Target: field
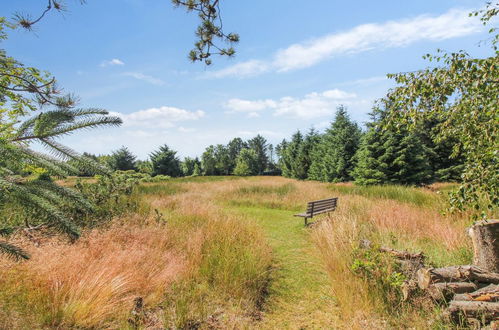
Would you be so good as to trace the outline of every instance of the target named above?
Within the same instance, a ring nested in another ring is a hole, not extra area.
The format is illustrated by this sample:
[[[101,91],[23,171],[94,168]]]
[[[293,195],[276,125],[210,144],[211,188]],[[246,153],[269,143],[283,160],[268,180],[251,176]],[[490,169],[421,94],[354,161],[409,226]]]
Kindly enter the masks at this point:
[[[167,182],[140,184],[133,198],[142,205],[137,212],[120,217],[101,227],[86,232],[75,244],[44,234],[27,236],[19,234],[16,241],[33,255],[30,261],[18,263],[5,259],[0,262],[0,328],[18,329],[35,328],[283,328],[297,329],[312,328],[445,328],[446,324],[440,318],[438,309],[423,299],[401,303],[399,288],[402,279],[396,277],[390,263],[379,256],[367,255],[358,248],[360,240],[368,239],[376,244],[425,253],[428,263],[437,266],[470,263],[472,249],[464,231],[471,221],[463,215],[446,216],[441,212],[445,207],[445,191],[450,185],[440,184],[424,188],[385,186],[362,188],[349,184],[331,184],[274,177],[198,177],[171,180]],[[340,203],[336,212],[318,218],[314,225],[304,228],[303,219],[292,216],[304,209],[307,201],[338,196]]]

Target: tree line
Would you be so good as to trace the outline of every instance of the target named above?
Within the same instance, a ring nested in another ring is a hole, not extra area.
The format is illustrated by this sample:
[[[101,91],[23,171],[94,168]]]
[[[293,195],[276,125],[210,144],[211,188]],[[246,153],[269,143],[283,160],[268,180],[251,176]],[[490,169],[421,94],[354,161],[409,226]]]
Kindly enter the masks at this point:
[[[147,160],[139,160],[125,145],[108,155],[95,155],[84,152],[84,156],[100,163],[115,171],[127,171],[132,170],[153,176],[162,175],[173,177],[207,175],[236,175],[241,176],[278,174],[280,173],[274,161],[274,147],[260,134],[246,141],[239,137],[230,140],[228,144],[209,145],[200,157],[186,157],[182,160],[177,156],[177,152],[167,145],[160,146],[157,150],[151,153]],[[94,176],[92,169],[78,173],[82,176]]]
[[[365,130],[362,130],[358,124],[350,119],[346,107],[342,106],[338,107],[334,118],[323,134],[312,128],[305,135],[299,130],[290,137],[289,141],[285,139],[274,148],[263,136],[259,135],[246,141],[239,137],[234,138],[227,143],[208,146],[200,157],[180,159],[175,151],[165,144],[151,153],[148,160],[137,160],[136,156],[125,146],[108,155],[98,156],[87,154],[85,155],[104,164],[115,170],[133,170],[153,176],[164,175],[173,177],[207,175],[282,175],[290,178],[328,182],[339,182],[354,181],[359,185],[388,184],[422,185],[437,181],[458,181],[462,173],[464,160],[460,152],[454,153],[455,138],[437,139],[436,129],[441,121],[437,117],[420,122],[416,131],[403,125],[395,126],[384,126],[387,116],[392,109],[387,105],[380,102],[372,111]],[[93,173],[81,173],[85,175],[93,175]]]

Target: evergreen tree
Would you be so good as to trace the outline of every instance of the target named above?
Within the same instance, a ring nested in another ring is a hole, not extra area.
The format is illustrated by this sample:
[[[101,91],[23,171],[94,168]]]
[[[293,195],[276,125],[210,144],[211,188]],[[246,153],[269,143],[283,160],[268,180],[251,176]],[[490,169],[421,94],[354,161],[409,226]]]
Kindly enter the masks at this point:
[[[312,160],[312,152],[320,140],[320,135],[312,128],[304,138],[300,131],[298,131],[292,136],[291,141],[284,146],[280,145],[281,163],[283,176],[303,180],[308,178],[308,173]]]
[[[277,157],[278,158],[277,165],[283,176],[288,177],[290,176],[290,172],[291,165],[287,156],[286,155],[286,151],[290,143],[285,140],[287,139],[283,139],[282,142],[277,145],[275,149]]]
[[[345,107],[340,106],[336,113],[335,118],[330,127],[321,138],[320,144],[314,149],[312,159],[312,164],[309,171],[309,178],[316,180],[330,182],[340,182],[352,180],[352,173],[355,167],[354,156],[359,146],[361,134],[361,131],[356,123],[350,120]]]
[[[259,174],[261,175],[266,170],[268,162],[267,149],[267,143],[266,139],[262,136],[258,134],[257,136],[247,142],[250,149],[254,150],[257,155],[258,163],[257,169],[257,173],[255,174]]]
[[[308,174],[313,161],[313,154],[322,140],[322,136],[318,134],[316,130],[312,128],[305,137],[302,142],[298,149],[297,159],[293,163],[293,178],[300,179],[306,179],[310,176]]]
[[[167,145],[162,145],[158,150],[154,152],[150,155],[150,159],[152,164],[152,176],[161,175],[167,175],[173,177],[178,177],[182,175],[182,172],[180,168],[180,161],[176,155],[177,152],[170,149]]]
[[[439,181],[443,182],[454,181],[459,181],[464,167],[464,163],[465,159],[459,149],[455,147],[459,144],[455,136],[447,136],[445,137],[439,136],[439,125],[444,121],[435,115],[426,117],[420,124],[418,128],[412,131],[420,138],[426,149],[432,173],[432,181]]]
[[[403,184],[410,185],[414,184],[418,185],[430,182],[432,177],[430,164],[427,155],[427,150],[419,137],[415,134],[403,127],[388,129],[382,129],[379,122],[375,122],[370,125],[369,130],[364,137],[360,148],[356,156],[358,162],[354,172],[355,182],[362,185],[379,184]],[[379,121],[385,117],[386,111],[375,109],[373,115],[374,120],[379,114]]]
[[[113,152],[108,160],[108,164],[110,168],[116,171],[117,170],[127,171],[128,170],[136,170],[136,166],[135,164],[136,160],[136,156],[131,153],[127,147],[124,146],[119,149]]]
[[[303,143],[303,137],[302,133],[298,130],[295,134],[293,134],[289,143],[284,140],[279,147],[280,161],[281,168],[283,176],[291,178],[295,178],[295,172],[298,167],[296,164],[302,143]]]

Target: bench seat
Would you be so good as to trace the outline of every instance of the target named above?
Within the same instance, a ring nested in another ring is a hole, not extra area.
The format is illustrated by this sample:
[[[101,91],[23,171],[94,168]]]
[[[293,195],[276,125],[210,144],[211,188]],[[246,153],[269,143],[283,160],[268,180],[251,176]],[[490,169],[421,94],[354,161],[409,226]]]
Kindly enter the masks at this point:
[[[305,218],[305,225],[309,224],[307,219],[312,218],[316,215],[330,212],[335,211],[337,206],[337,202],[338,198],[337,197],[333,198],[325,199],[321,200],[313,201],[307,203],[307,208],[306,212],[293,215],[295,216]]]

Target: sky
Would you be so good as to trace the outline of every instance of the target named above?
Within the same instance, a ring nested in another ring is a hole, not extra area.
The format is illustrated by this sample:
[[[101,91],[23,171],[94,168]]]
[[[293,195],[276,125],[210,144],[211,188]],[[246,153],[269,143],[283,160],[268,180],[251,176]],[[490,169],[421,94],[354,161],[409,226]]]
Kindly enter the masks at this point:
[[[178,152],[179,157],[200,156],[206,147],[212,144],[225,144],[235,137],[248,139],[260,134],[275,145],[298,130],[305,132],[312,128],[321,131],[328,127],[338,106],[345,105],[352,119],[362,125],[369,120],[369,113],[376,99],[383,97],[394,84],[385,74],[418,70],[431,65],[421,57],[440,49],[451,52],[465,49],[471,56],[482,57],[493,55],[490,48],[479,42],[488,39],[487,30],[478,19],[468,17],[468,13],[486,5],[483,0],[419,0],[295,1],[283,0],[221,1],[224,32],[237,32],[241,38],[235,58],[215,57],[211,66],[189,62],[187,55],[195,40],[194,32],[198,22],[196,15],[174,7],[169,0],[88,0],[84,6],[75,0],[67,0],[67,11],[62,14],[51,12],[30,32],[18,30],[11,32],[8,39],[0,47],[25,64],[49,71],[65,91],[79,96],[79,106],[102,108],[124,119],[121,127],[85,131],[63,138],[61,142],[81,152],[105,154],[126,145],[139,159],[146,159],[152,151],[165,143]],[[0,5],[3,16],[12,17],[17,11],[35,16],[45,8],[46,0],[4,0]]]

